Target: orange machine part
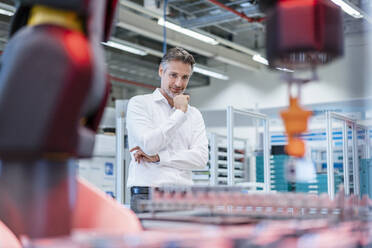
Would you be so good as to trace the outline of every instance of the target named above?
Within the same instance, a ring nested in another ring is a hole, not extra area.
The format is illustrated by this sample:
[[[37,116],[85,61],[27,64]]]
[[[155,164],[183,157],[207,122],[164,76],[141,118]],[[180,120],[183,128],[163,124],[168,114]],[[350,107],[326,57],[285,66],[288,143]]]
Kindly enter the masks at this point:
[[[89,183],[83,179],[79,178],[78,181],[78,194],[76,207],[73,218],[73,229],[90,230],[103,233],[119,235],[134,234],[143,231],[140,221],[132,210],[126,208]]]
[[[299,138],[290,138],[286,147],[285,148],[286,153],[292,156],[297,157],[303,157],[305,154],[305,145],[303,141]]]
[[[290,156],[301,157],[305,156],[305,145],[303,141],[298,137],[301,133],[307,131],[307,126],[308,120],[312,115],[312,111],[307,111],[300,107],[298,103],[298,99],[290,96],[290,101],[289,108],[281,112],[281,116],[283,120],[288,138],[288,144],[286,147],[286,151]]]
[[[0,247],[8,247],[17,248],[21,248],[22,246],[20,242],[17,238],[15,234],[9,229],[8,228],[5,224],[0,221]]]

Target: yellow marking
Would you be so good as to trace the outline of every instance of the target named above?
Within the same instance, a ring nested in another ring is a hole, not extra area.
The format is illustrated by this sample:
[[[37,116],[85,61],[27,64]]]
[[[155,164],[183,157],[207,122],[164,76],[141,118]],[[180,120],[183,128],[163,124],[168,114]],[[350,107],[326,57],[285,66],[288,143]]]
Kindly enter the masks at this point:
[[[77,31],[82,32],[83,28],[82,27],[82,22],[78,16],[76,12],[52,8],[41,5],[35,5],[31,10],[30,19],[29,17],[28,24],[29,26],[33,26],[45,24],[52,24],[60,26]]]

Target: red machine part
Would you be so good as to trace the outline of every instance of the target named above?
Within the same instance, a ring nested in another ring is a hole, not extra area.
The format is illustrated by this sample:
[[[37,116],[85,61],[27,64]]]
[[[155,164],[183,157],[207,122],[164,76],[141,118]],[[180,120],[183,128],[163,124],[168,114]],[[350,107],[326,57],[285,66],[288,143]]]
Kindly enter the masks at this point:
[[[90,49],[90,45],[87,39],[82,33],[54,28],[56,29],[48,28],[53,31],[51,33],[59,39],[65,50],[70,62],[70,66],[66,71],[64,86],[61,90],[55,108],[55,113],[59,113],[53,116],[49,131],[47,136],[46,151],[54,153],[59,152],[69,153],[71,155],[75,155],[78,142],[78,133],[77,124],[79,121],[81,114],[81,106],[83,105],[89,91],[88,91],[92,86],[92,70]]]
[[[110,26],[117,0],[109,0],[105,2],[99,0],[63,1],[44,0],[17,0],[17,11],[14,16],[10,39],[1,58],[2,62],[0,73],[0,198],[0,218],[18,238],[23,235],[33,238],[51,237],[70,234],[76,203],[76,165],[71,158],[78,156],[90,157],[93,150],[95,135],[109,92],[105,78],[104,58],[99,42],[89,30],[95,30],[100,35]],[[83,30],[77,29],[70,23],[57,23],[52,20],[54,15],[65,16],[62,10],[72,11],[81,14],[82,20],[76,20],[86,25],[97,24],[89,29],[87,25]],[[41,17],[37,23],[28,23],[30,9],[39,4],[49,7],[37,10]],[[104,12],[109,11],[108,16],[104,19]],[[102,5],[108,8],[93,8]],[[54,8],[60,11],[48,11]],[[18,72],[22,67],[22,73]]]
[[[260,7],[266,11],[267,17],[267,33],[266,37],[267,55],[268,62],[271,69],[283,68],[294,70],[310,69],[314,71],[316,66],[328,63],[343,55],[343,36],[342,13],[341,9],[331,1],[327,0],[263,0]],[[307,131],[307,122],[312,113],[301,108],[298,99],[290,96],[290,104],[289,109],[281,113],[285,126],[288,137],[288,143],[286,150],[288,154],[297,157],[303,157],[305,154],[305,146],[303,142],[300,138],[300,133]],[[288,81],[291,84],[292,76]]]
[[[267,50],[267,56],[270,67],[275,68],[280,67],[294,70],[314,68],[315,66],[328,63],[339,57],[343,54],[343,37],[342,14],[341,9],[331,1],[327,0],[279,0],[276,4],[267,11],[267,34],[266,38]]]

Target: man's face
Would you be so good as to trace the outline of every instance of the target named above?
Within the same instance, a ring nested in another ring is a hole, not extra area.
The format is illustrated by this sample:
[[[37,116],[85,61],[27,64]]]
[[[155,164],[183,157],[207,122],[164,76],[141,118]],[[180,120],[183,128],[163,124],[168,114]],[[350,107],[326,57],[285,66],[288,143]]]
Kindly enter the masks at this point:
[[[192,69],[190,64],[186,64],[181,61],[171,61],[166,64],[165,68],[160,64],[159,71],[159,75],[161,78],[161,88],[172,98],[178,95],[183,94],[187,86],[192,73]]]

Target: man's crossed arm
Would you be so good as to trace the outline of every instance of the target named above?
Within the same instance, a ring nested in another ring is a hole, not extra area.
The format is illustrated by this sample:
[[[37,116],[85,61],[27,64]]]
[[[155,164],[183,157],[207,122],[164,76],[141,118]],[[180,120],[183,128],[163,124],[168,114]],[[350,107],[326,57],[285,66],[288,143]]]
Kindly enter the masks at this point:
[[[137,163],[140,163],[141,161],[141,160],[145,162],[159,162],[160,160],[159,156],[157,154],[152,156],[148,155],[144,152],[142,150],[138,145],[130,150],[130,152],[132,152],[137,151],[134,154],[134,158]]]

